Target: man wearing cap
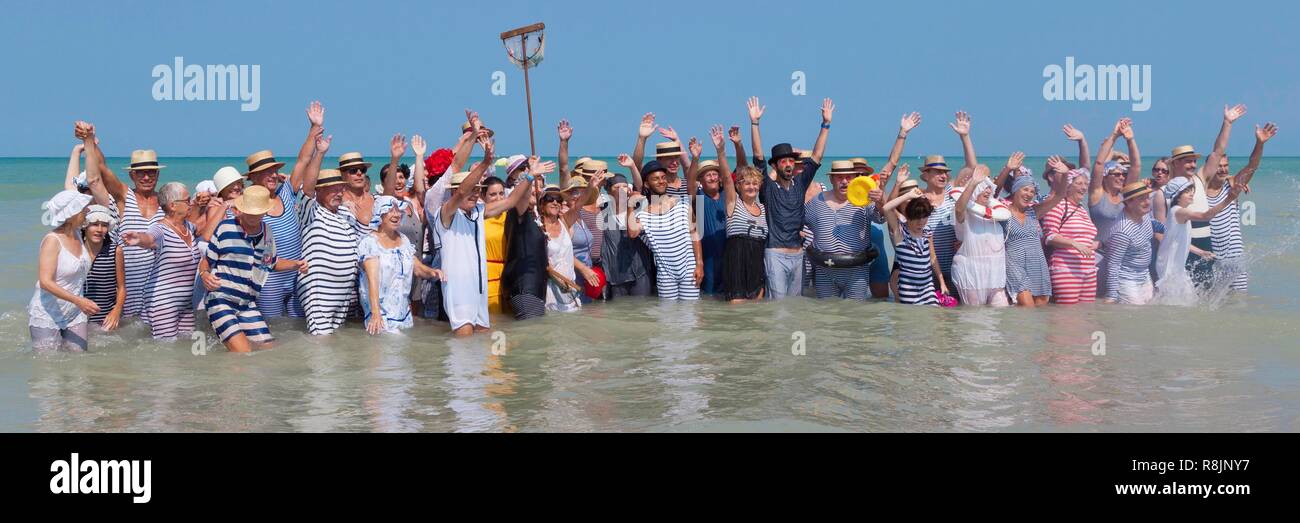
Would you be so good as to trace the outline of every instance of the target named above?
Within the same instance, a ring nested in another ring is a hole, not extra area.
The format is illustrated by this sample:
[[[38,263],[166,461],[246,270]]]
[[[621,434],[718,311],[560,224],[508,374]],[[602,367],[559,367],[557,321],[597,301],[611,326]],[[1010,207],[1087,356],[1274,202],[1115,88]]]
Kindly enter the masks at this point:
[[[804,224],[805,194],[822,160],[834,107],[830,99],[824,99],[821,109],[822,124],[811,155],[804,162],[804,168],[797,177],[795,171],[799,156],[790,144],[784,142],[773,147],[769,159],[762,158],[759,120],[763,111],[758,107],[756,98],[750,98],[751,135],[754,149],[754,164],[764,171],[763,184],[760,190],[760,198],[766,209],[769,228],[765,258],[765,267],[767,272],[768,296],[772,299],[801,295],[802,291],[804,267],[803,240],[799,233]],[[772,173],[767,172],[770,163]]]
[[[248,188],[234,203],[239,215],[224,220],[217,226],[200,270],[200,276],[208,293],[204,303],[210,324],[230,352],[249,352],[254,348],[268,348],[273,338],[258,306],[257,298],[271,271],[305,271],[308,266],[307,262],[279,257],[276,245],[274,230],[262,218],[272,208],[271,193],[261,184]]]
[[[872,189],[869,196],[873,203],[858,207],[847,199],[849,183],[859,176],[860,171],[852,161],[835,161],[831,163],[830,188],[808,202],[804,215],[806,223],[812,232],[813,245],[808,248],[808,254],[815,267],[816,298],[837,297],[847,299],[866,300],[869,294],[870,263],[879,254],[871,244],[870,231],[871,223],[883,223],[885,219],[878,206],[884,192],[879,188]]]
[[[121,182],[105,164],[103,155],[97,144],[97,137],[93,124],[78,122],[77,136],[83,140],[87,162],[88,181],[92,187],[101,182],[117,207],[117,215],[120,219],[118,234],[143,233],[163,218],[164,213],[159,203],[157,190],[160,173],[166,166],[159,163],[156,152],[152,150],[136,150],[131,153],[130,163],[126,168],[133,184],[130,188]],[[126,301],[123,311],[123,316],[138,316],[143,308],[145,288],[154,265],[155,251],[135,246],[124,245],[123,249],[126,292]]]
[[[1197,162],[1200,156],[1190,144],[1173,148],[1171,155],[1171,178],[1164,188],[1165,201],[1173,200],[1176,195],[1189,185],[1195,185],[1192,203],[1187,209],[1193,212],[1205,212],[1210,208],[1206,188],[1208,176],[1204,167],[1198,168]],[[1234,122],[1246,113],[1246,106],[1240,105],[1232,106],[1225,105],[1221,127],[1211,152],[1204,164],[1212,169],[1218,168],[1220,158],[1224,156]],[[1188,258],[1187,269],[1197,287],[1206,287],[1211,285],[1213,261],[1212,256],[1201,259]],[[1191,244],[1206,253],[1212,253],[1212,229],[1210,221],[1191,221]]]

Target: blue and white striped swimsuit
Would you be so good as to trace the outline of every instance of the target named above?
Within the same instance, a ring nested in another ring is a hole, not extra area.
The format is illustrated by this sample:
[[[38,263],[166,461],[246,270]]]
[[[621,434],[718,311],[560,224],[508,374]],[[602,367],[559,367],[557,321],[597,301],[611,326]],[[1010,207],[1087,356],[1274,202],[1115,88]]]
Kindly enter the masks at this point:
[[[1223,276],[1232,278],[1231,289],[1240,292],[1247,292],[1249,275],[1244,263],[1244,243],[1242,238],[1239,200],[1228,205],[1210,221],[1211,229],[1212,250],[1216,259],[1216,271],[1222,271]],[[1223,201],[1229,194],[1228,186],[1224,186],[1217,196],[1207,196],[1208,205],[1213,208]]]
[[[662,214],[654,214],[643,210],[636,213],[635,217],[643,226],[642,235],[653,253],[657,277],[656,281],[659,297],[665,299],[695,300],[699,298],[699,288],[695,287],[694,274],[696,263],[690,228],[690,207],[684,199],[678,199],[672,208]]]
[[[263,221],[270,229],[275,240],[278,259],[301,260],[302,240],[298,214],[295,210],[296,194],[287,183],[281,183],[277,190],[277,195],[284,207],[281,216],[264,215]],[[270,273],[257,298],[257,304],[263,315],[269,317],[280,316],[305,317],[296,292],[298,271],[282,271]]]
[[[931,260],[931,244],[928,235],[912,236],[904,224],[901,228],[903,240],[895,246],[895,259],[899,273],[897,299],[899,303],[938,306]]]
[[[200,253],[194,235],[195,230],[192,224],[185,222],[192,242],[187,244],[171,227],[163,223],[157,223],[151,226],[148,232],[154,237],[156,254],[154,264],[143,290],[145,300],[139,317],[151,327],[154,339],[170,339],[187,336],[194,330],[193,281],[199,265]]]
[[[870,244],[871,223],[881,223],[885,219],[875,205],[857,206],[847,202],[838,209],[830,208],[823,192],[807,203],[805,210],[805,223],[811,229],[813,244],[817,250],[831,254],[856,254],[866,250]],[[817,266],[814,276],[817,298],[837,297],[848,299],[866,300],[869,294],[870,263],[854,267],[829,267]]]
[[[127,295],[124,303],[123,316],[139,316],[144,304],[145,286],[154,265],[154,250],[124,245],[123,249],[125,285]],[[134,191],[128,187],[125,197],[124,215],[116,231],[119,236],[129,232],[147,232],[152,225],[162,219],[164,214],[160,206],[153,216],[148,218],[141,216]]]
[[[946,187],[944,192],[945,196],[943,202],[935,208],[928,219],[925,231],[931,235],[931,244],[942,273],[947,279],[951,273],[951,268],[956,249],[955,217],[954,212],[956,199]]]

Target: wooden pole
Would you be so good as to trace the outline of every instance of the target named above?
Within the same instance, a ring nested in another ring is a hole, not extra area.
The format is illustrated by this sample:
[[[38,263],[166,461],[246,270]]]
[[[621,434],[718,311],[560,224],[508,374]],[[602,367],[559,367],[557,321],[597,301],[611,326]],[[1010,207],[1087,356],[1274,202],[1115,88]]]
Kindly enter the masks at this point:
[[[527,106],[530,141],[530,156],[536,156],[533,123],[533,117],[531,109],[531,94],[528,71],[527,34],[521,38],[521,46],[526,90],[526,100]]]

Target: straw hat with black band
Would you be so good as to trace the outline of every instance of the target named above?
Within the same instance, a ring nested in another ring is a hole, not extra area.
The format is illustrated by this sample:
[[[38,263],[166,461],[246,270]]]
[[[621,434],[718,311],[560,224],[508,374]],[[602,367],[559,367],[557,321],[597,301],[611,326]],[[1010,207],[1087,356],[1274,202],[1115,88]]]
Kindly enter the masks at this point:
[[[868,162],[865,158],[857,157],[850,160],[856,168],[861,170],[863,175],[871,175],[875,172],[874,168],[870,166]]]
[[[287,165],[283,162],[278,162],[275,158],[270,150],[262,150],[249,155],[246,159],[247,169],[244,176],[251,175],[255,173],[267,170],[274,170]]]
[[[339,170],[333,169],[323,169],[319,171],[319,176],[315,185],[316,189],[337,185],[345,184],[347,183]]]
[[[461,184],[471,173],[470,171],[461,171],[463,172],[454,173],[451,178],[449,184],[449,189],[457,189]],[[481,178],[476,187],[483,187],[484,185]]]
[[[470,123],[467,122],[462,124],[461,129],[462,134],[466,133],[470,131],[472,127]],[[487,130],[489,138],[494,136],[494,131],[485,126],[480,128],[483,130]]]
[[[1152,191],[1150,184],[1146,181],[1137,181],[1125,185],[1122,191],[1124,202],[1150,194]]]
[[[1193,146],[1189,145],[1184,145],[1173,148],[1170,157],[1170,159],[1174,161],[1190,156],[1198,158],[1203,156],[1195,152]]]
[[[352,168],[360,168],[367,171],[372,165],[370,162],[366,162],[360,152],[350,152],[339,156],[338,167],[339,172],[345,172]]]
[[[161,170],[167,166],[158,164],[157,153],[153,150],[134,150],[131,154],[131,164],[125,168],[129,171],[140,170]]]
[[[664,142],[656,144],[656,151],[655,158],[674,157],[679,156],[682,150],[681,146],[679,142]]]
[[[830,178],[836,175],[851,175],[856,176],[860,173],[852,160],[837,160],[832,162],[829,174]]]

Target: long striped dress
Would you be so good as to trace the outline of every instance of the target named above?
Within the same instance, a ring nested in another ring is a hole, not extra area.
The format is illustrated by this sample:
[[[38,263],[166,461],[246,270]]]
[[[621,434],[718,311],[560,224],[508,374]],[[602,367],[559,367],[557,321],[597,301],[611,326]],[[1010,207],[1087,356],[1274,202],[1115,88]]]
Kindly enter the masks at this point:
[[[82,295],[97,304],[100,308],[100,312],[88,317],[91,322],[101,324],[116,304],[117,292],[116,251],[121,244],[116,231],[111,231],[105,238],[100,251],[95,256],[84,284]]]
[[[928,234],[913,236],[904,225],[901,229],[903,238],[895,247],[895,259],[899,273],[897,298],[899,303],[938,306],[934,280],[934,274],[931,262],[931,242]]]
[[[277,189],[276,194],[283,206],[283,211],[280,216],[265,215],[263,221],[271,230],[276,242],[277,253],[280,258],[295,260],[301,259],[302,249],[302,235],[299,218],[294,205],[297,200],[297,195],[288,183],[281,183]],[[303,317],[304,313],[296,294],[298,271],[281,271],[270,274],[257,299],[258,307],[265,316],[280,316]]]
[[[1006,288],[1014,302],[1020,292],[1029,291],[1032,296],[1048,296],[1052,295],[1051,278],[1042,243],[1042,228],[1032,208],[1026,210],[1024,223],[1019,222],[1014,215],[1004,223],[1006,252]]]
[[[1244,260],[1244,244],[1241,229],[1241,219],[1239,201],[1233,201],[1222,211],[1211,219],[1212,249],[1216,259],[1216,277],[1232,277],[1231,290],[1247,293],[1249,276]],[[1229,191],[1226,184],[1216,196],[1207,196],[1209,206],[1214,207],[1221,203],[1228,197]]]
[[[659,297],[665,299],[695,300],[699,298],[699,291],[694,282],[694,271],[696,264],[690,228],[690,208],[685,199],[677,199],[672,208],[661,214],[655,214],[644,210],[636,212],[635,217],[643,228],[642,235],[654,256],[656,272],[656,281]]]
[[[1053,294],[1057,304],[1089,303],[1095,302],[1098,274],[1095,255],[1084,257],[1073,248],[1054,248],[1050,257],[1049,266]],[[1097,230],[1092,222],[1087,209],[1074,202],[1063,200],[1044,217],[1042,223],[1046,242],[1059,235],[1090,246],[1097,236]]]
[[[322,207],[316,199],[304,196],[299,205],[303,226],[301,255],[308,263],[308,270],[298,281],[297,290],[299,300],[305,312],[309,332],[313,335],[327,335],[341,327],[346,320],[353,303],[357,302],[358,248],[360,238],[353,224],[355,220],[344,206],[334,213]],[[280,249],[278,235],[276,248]],[[286,256],[280,250],[278,256]]]
[[[195,227],[187,221],[184,225],[189,232],[192,241],[188,243],[177,234],[169,225],[160,222],[150,226],[148,231],[155,243],[154,265],[143,289],[145,300],[139,317],[149,325],[154,339],[170,339],[187,336],[194,330],[193,283],[200,259],[198,244],[194,239]]]
[[[154,251],[134,246],[124,246],[124,271],[127,295],[124,305],[123,316],[138,316],[143,308],[145,293],[145,288],[154,265]],[[117,229],[119,235],[130,232],[147,232],[151,226],[163,218],[164,213],[160,206],[153,216],[145,217],[141,215],[134,191],[128,187],[125,197],[124,213]]]

